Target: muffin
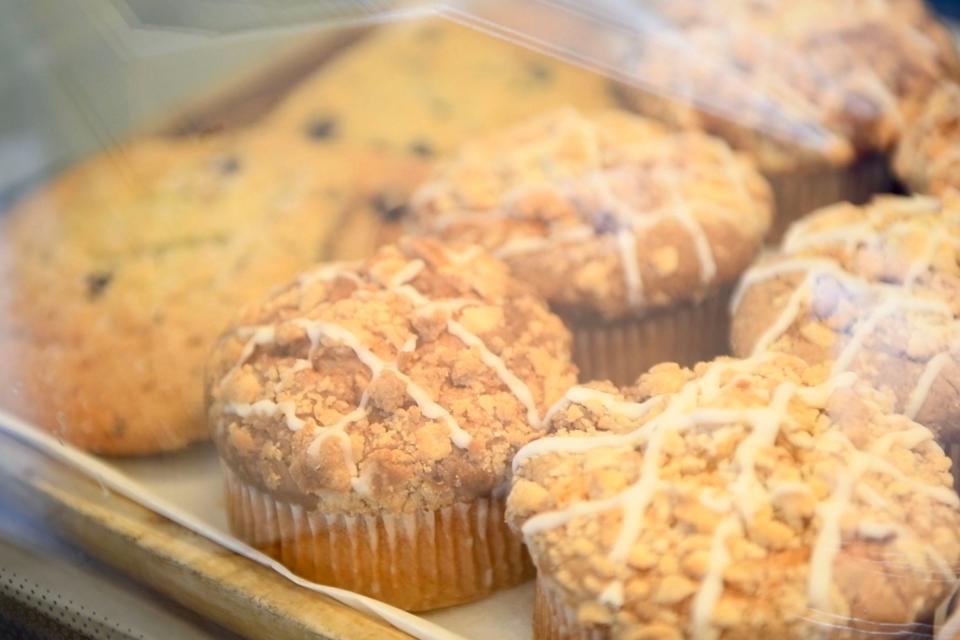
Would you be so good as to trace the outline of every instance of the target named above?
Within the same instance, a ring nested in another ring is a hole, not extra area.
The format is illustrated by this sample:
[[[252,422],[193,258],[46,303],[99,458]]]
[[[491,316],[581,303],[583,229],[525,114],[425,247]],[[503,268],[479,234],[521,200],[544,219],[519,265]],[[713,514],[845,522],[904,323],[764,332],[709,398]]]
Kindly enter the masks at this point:
[[[352,44],[288,93],[262,123],[268,130],[308,135],[321,132],[330,140],[406,153],[417,158],[438,158],[456,149],[463,141],[489,130],[569,103],[583,109],[613,108],[618,102],[608,89],[608,81],[598,74],[442,17],[432,17],[380,25]]]
[[[898,178],[912,191],[936,195],[944,194],[947,190],[960,188],[960,85],[951,81],[941,84],[930,98],[922,112],[907,126],[896,152],[894,165]]]
[[[311,580],[359,592],[409,610],[424,610],[470,601],[528,578],[531,566],[520,541],[503,523],[508,466],[517,448],[541,434],[543,413],[576,379],[569,357],[570,337],[560,320],[525,286],[509,277],[506,266],[470,244],[445,246],[428,239],[404,239],[362,263],[322,265],[245,311],[214,349],[208,369],[208,420],[225,469],[230,527],[236,535]]]
[[[208,437],[203,412],[202,367],[212,345],[232,314],[231,302],[280,275],[284,280],[312,262],[308,240],[323,231],[341,205],[342,193],[328,192],[329,178],[309,178],[304,195],[310,206],[283,211],[263,199],[287,187],[299,171],[270,189],[249,190],[250,176],[260,162],[236,149],[236,140],[143,138],[110,148],[73,167],[22,200],[0,222],[0,392],[0,405],[75,445],[101,454],[130,455],[171,451]],[[269,239],[281,240],[294,225],[300,233],[283,254],[269,247]]]
[[[297,85],[276,106],[259,126],[273,135],[321,139],[329,143],[372,150],[429,164],[453,150],[462,142],[492,127],[502,126],[558,106],[572,104],[584,108],[613,108],[617,103],[602,76],[444,18],[433,17],[381,25],[369,31]],[[373,191],[370,200],[354,207],[337,223],[342,232],[332,236],[330,260],[369,257],[377,247],[399,237],[408,211],[409,191],[424,178],[418,180]],[[375,184],[380,175],[375,166],[360,173]]]
[[[885,155],[898,140],[903,128],[942,77],[957,77],[957,55],[949,32],[932,17],[921,2],[846,0],[816,0],[809,2],[728,0],[707,4],[683,1],[654,3],[652,10],[663,20],[624,58],[625,69],[639,82],[639,88],[621,91],[627,104],[641,112],[719,135],[755,159],[772,184],[777,202],[778,220],[772,235],[777,239],[791,221],[817,207],[841,200],[860,202],[891,185]]]
[[[203,367],[211,348],[237,310],[326,256],[344,209],[370,195],[375,188],[409,179],[406,160],[337,145],[290,139],[257,131],[200,138],[143,137],[108,149],[72,167],[16,204],[0,224],[0,406],[79,447],[106,455],[143,455],[176,450],[208,437],[203,401]],[[361,175],[376,170],[377,186]]]
[[[412,188],[424,180],[432,160],[485,126],[508,123],[569,101],[592,109],[616,104],[602,77],[446,20],[432,19],[378,27],[331,53],[325,44],[279,66],[280,73],[226,93],[216,109],[199,108],[178,118],[168,137],[143,135],[103,150],[63,172],[17,203],[0,224],[0,406],[79,447],[105,455],[144,455],[176,450],[208,438],[203,403],[203,365],[213,344],[237,310],[319,260],[367,258],[380,244],[397,239]],[[475,93],[471,100],[461,99],[467,86]],[[330,54],[318,61],[320,48]]]
[[[935,619],[935,629],[934,638],[937,640],[960,640],[960,608],[957,607],[958,597],[959,593],[955,590],[953,594],[943,602],[937,611]]]
[[[811,363],[827,363],[836,373],[852,370],[877,387],[893,393],[897,410],[931,428],[945,446],[957,443],[960,417],[960,393],[954,381],[960,376],[960,268],[956,259],[960,242],[960,209],[956,200],[942,201],[929,197],[882,196],[863,207],[842,203],[818,211],[792,226],[781,247],[746,272],[732,303],[731,347],[735,355],[757,354],[767,349],[795,354]]]
[[[952,589],[955,568],[960,562],[960,500],[950,486],[949,462],[928,429],[892,411],[891,399],[848,374],[830,377],[826,367],[811,367],[797,357],[773,353],[746,360],[722,359],[688,370],[671,363],[659,365],[622,393],[605,385],[573,388],[550,412],[549,435],[518,451],[507,509],[507,520],[523,535],[539,574],[534,627],[537,640],[629,638],[790,638],[851,638],[879,632],[909,631],[913,623],[930,615],[939,600]]]
[[[691,362],[711,357],[725,349],[723,305],[730,286],[758,252],[771,220],[770,194],[765,182],[748,161],[733,153],[721,140],[693,132],[671,132],[655,122],[614,110],[586,116],[570,108],[551,113],[467,145],[437,168],[434,177],[415,192],[412,201],[412,228],[418,232],[479,243],[507,262],[516,276],[532,285],[564,319],[574,334],[574,358],[584,378],[607,378],[624,383],[652,364],[671,358]]]

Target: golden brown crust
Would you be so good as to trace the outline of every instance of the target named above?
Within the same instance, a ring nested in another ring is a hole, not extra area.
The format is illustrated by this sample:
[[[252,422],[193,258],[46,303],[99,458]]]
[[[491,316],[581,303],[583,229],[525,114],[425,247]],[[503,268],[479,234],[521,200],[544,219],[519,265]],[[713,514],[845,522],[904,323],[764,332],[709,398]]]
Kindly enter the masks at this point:
[[[898,147],[894,160],[894,167],[899,178],[913,191],[943,196],[950,189],[960,188],[960,101],[960,85],[951,81],[942,83],[929,98],[920,114],[910,122]]]
[[[655,367],[630,389],[573,388],[552,411],[550,435],[518,451],[506,518],[523,533],[541,578],[556,589],[578,625],[608,630],[610,637],[810,638],[832,626],[876,630],[885,624],[908,625],[928,614],[948,589],[960,557],[960,501],[951,487],[950,463],[928,429],[892,412],[892,399],[857,381],[852,374],[829,378],[824,371],[789,355],[772,354],[749,360],[720,359],[688,370],[669,363]],[[652,633],[663,626],[675,629],[673,636]]]
[[[142,138],[107,150],[69,170],[16,209],[0,238],[0,277],[0,360],[0,404],[79,446],[106,454],[145,454],[176,449],[206,436],[200,378],[205,355],[236,309],[318,259],[363,257],[398,231],[411,186],[422,181],[424,169],[435,157],[487,126],[506,123],[569,102],[592,108],[614,105],[604,78],[448,21],[433,19],[384,27],[344,49],[300,84],[247,133],[213,135],[201,141]],[[463,101],[466,86],[478,95]],[[390,104],[390,117],[382,117],[384,104]]]
[[[362,199],[354,173],[375,165],[382,184],[405,173],[405,162],[390,162],[380,153],[372,165],[370,152],[337,146],[326,147],[269,133],[251,132],[232,137],[201,139],[143,139],[106,151],[73,168],[19,204],[4,222],[0,239],[4,298],[0,316],[0,348],[4,363],[0,404],[81,448],[112,455],[146,454],[174,450],[207,437],[202,405],[202,368],[211,345],[238,308],[312,263],[327,250],[323,243],[348,200]]]
[[[445,246],[427,239],[409,239],[383,249],[363,264],[321,266],[245,312],[217,346],[208,367],[209,421],[221,455],[236,473],[278,496],[326,511],[350,512],[431,510],[489,494],[503,483],[514,451],[538,434],[541,413],[575,380],[575,369],[569,362],[570,336],[562,325],[528,289],[508,276],[505,266],[471,245]]]
[[[186,294],[166,273],[177,274],[187,267],[200,280],[195,266],[217,254],[228,222],[221,216],[178,216],[177,201],[195,198],[212,204],[232,192],[234,182],[229,151],[217,142],[146,140],[109,150],[65,173],[43,190],[23,201],[5,221],[2,237],[4,307],[2,312],[4,376],[2,405],[82,447],[105,453],[139,453],[176,449],[205,436],[196,387],[205,351],[219,329],[204,322],[204,310],[193,307],[197,300],[187,294],[177,308],[165,308],[170,293]],[[185,363],[195,369],[183,375],[170,375]],[[172,324],[183,329],[161,334],[156,328]],[[153,192],[164,196],[151,207],[146,201]],[[126,217],[136,215],[138,224],[131,225]]]
[[[672,121],[701,128],[728,139],[733,146],[751,154],[766,173],[796,170],[812,163],[846,165],[856,152],[890,149],[934,85],[944,76],[957,77],[957,54],[950,33],[930,15],[923,3],[914,0],[867,2],[861,0],[757,3],[732,0],[704,5],[694,2],[659,2],[654,7],[674,28],[669,37],[647,37],[631,63],[638,77],[653,89],[625,92],[626,101],[645,113],[653,111]]]
[[[611,108],[617,104],[603,76],[443,18],[430,18],[379,26],[289,93],[263,124],[274,131],[306,132],[319,124],[331,123],[332,138],[435,159],[455,150],[466,139],[483,134],[492,126],[506,126],[515,121],[568,104],[587,109]]]
[[[305,579],[359,593],[407,610],[420,611],[452,606],[481,599],[495,591],[514,586],[532,578],[535,572],[521,540],[504,522],[505,494],[485,497],[432,510],[401,514],[386,512],[360,515],[304,510],[299,502],[286,502],[239,479],[226,468],[227,513],[231,531],[241,539],[274,558]]]
[[[819,210],[794,226],[785,238],[783,248],[747,271],[733,303],[731,342],[734,354],[745,355],[769,349],[795,354],[812,363],[825,363],[837,370],[853,370],[877,387],[894,392],[898,410],[932,428],[942,440],[954,440],[960,411],[960,391],[954,382],[960,374],[960,305],[960,268],[956,259],[960,239],[960,211],[953,202],[941,202],[933,198],[884,196],[863,207],[843,203]]]
[[[585,116],[569,108],[545,115],[465,147],[413,196],[415,229],[445,238],[475,241],[504,258],[514,271],[554,305],[568,313],[611,319],[636,315],[684,301],[696,301],[735,279],[757,252],[771,219],[769,187],[751,165],[720,141],[695,133],[671,133],[651,121],[614,111]]]

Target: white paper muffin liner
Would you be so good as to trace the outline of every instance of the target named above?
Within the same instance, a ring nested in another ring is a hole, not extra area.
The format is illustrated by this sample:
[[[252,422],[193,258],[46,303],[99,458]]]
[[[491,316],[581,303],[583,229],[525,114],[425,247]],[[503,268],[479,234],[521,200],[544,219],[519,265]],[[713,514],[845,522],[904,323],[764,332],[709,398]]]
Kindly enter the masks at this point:
[[[888,160],[883,155],[868,155],[845,167],[826,166],[820,169],[797,170],[780,174],[765,174],[771,185],[774,195],[776,216],[767,238],[770,243],[778,242],[790,224],[815,209],[841,201],[860,203],[866,202],[873,194],[890,190],[893,180]]]
[[[402,514],[377,514],[359,515],[324,513],[278,499],[252,485],[225,467],[229,524],[235,535],[307,579],[361,593],[411,611],[428,610],[477,600],[497,590],[520,583],[533,575],[531,563],[519,537],[504,523],[505,497],[489,497],[436,510]]]
[[[606,640],[610,638],[609,628],[600,625],[589,627],[582,624],[576,619],[576,612],[567,607],[559,596],[538,577],[536,584],[536,591],[534,607],[534,640]]]
[[[687,366],[727,353],[729,318],[727,308],[729,292],[716,293],[697,304],[685,304],[653,312],[647,316],[610,321],[561,315],[573,335],[573,358],[580,371],[580,380],[584,382],[592,380],[609,380],[619,385],[631,384],[653,365],[663,362],[675,362]]]

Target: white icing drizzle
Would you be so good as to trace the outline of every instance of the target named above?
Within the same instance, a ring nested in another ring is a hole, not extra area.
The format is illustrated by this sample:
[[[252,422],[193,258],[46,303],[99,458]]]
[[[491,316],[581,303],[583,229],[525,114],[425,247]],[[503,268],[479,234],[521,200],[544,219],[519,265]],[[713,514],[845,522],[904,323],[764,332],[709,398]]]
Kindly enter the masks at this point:
[[[945,487],[922,484],[909,478],[893,465],[880,458],[879,454],[886,453],[895,442],[911,450],[932,438],[932,433],[924,427],[917,426],[910,429],[888,433],[878,438],[866,452],[858,450],[843,433],[836,430],[825,435],[838,441],[848,448],[851,459],[850,467],[841,471],[834,490],[829,499],[817,506],[817,512],[822,520],[821,528],[811,556],[810,575],[808,586],[808,597],[811,604],[819,609],[829,609],[829,592],[832,581],[832,563],[841,546],[840,520],[849,507],[856,483],[860,476],[867,471],[886,474],[908,484],[915,490],[928,496],[932,499],[954,507],[960,506],[960,499],[955,492]],[[926,554],[937,552],[928,545],[924,545]],[[899,525],[891,524],[899,530],[904,530]]]
[[[507,367],[502,359],[490,351],[482,340],[474,334],[470,332],[461,324],[450,318],[447,323],[447,329],[450,334],[456,337],[466,345],[477,349],[481,359],[489,368],[493,370],[504,384],[526,408],[528,421],[531,426],[540,427],[540,419],[534,398],[528,386],[511,371]]]
[[[619,609],[622,605],[623,601],[623,582],[615,580],[609,583],[600,594],[598,598],[600,602],[609,606],[615,609]]]
[[[830,397],[837,389],[850,387],[857,382],[857,375],[852,372],[845,372],[830,377],[826,382],[816,387],[804,387],[796,389],[796,394],[802,401],[811,406],[819,409],[826,408]]]
[[[755,478],[755,459],[759,450],[773,445],[779,432],[781,424],[787,415],[787,407],[790,400],[795,394],[796,386],[784,382],[777,389],[769,409],[760,412],[750,421],[753,428],[748,436],[740,443],[734,454],[734,460],[739,468],[738,476],[731,488],[736,506],[745,520],[751,519],[756,511],[768,500],[766,490]]]
[[[942,370],[952,359],[952,354],[948,351],[939,354],[930,359],[927,363],[915,386],[909,395],[904,410],[906,416],[913,419],[917,416],[925,403],[934,382],[940,374]]]
[[[419,406],[425,418],[443,421],[450,431],[451,441],[459,448],[467,448],[472,440],[470,434],[461,428],[454,417],[433,399],[428,392],[398,369],[396,362],[385,362],[377,356],[353,333],[341,326],[321,320],[300,318],[286,321],[304,330],[310,342],[309,359],[298,359],[291,369],[295,372],[310,368],[312,359],[323,339],[336,341],[351,349],[359,361],[371,371],[371,381],[388,371],[405,385],[405,393]],[[502,358],[491,352],[484,342],[458,321],[448,318],[447,331],[469,347],[476,349],[482,362],[491,369],[526,409],[528,423],[539,428],[541,421],[533,395],[528,386],[508,368]],[[368,414],[369,394],[364,390],[359,406],[341,417],[336,423],[320,428],[307,450],[308,455],[316,457],[323,442],[332,437],[337,438],[341,445],[345,462],[352,471],[354,487],[359,493],[369,489],[369,482],[358,476],[349,436],[345,430],[348,425],[366,418]],[[426,266],[422,260],[414,259],[389,276],[385,284],[387,290],[396,292],[410,300],[416,311],[437,308],[445,309],[450,313],[474,302],[469,300],[448,300],[432,302],[409,284]],[[296,416],[293,403],[275,403],[270,400],[261,400],[253,405],[229,404],[226,409],[243,417],[252,413],[271,417],[282,413],[290,430],[299,430],[306,423]],[[228,376],[250,356],[257,345],[273,343],[276,338],[276,329],[272,326],[239,327],[236,335],[249,338],[243,350],[241,360],[231,371]],[[302,282],[308,283],[317,279],[332,279],[342,275],[343,265],[336,264],[316,269]],[[414,352],[417,346],[417,334],[411,334],[399,349],[400,354]],[[459,257],[465,260],[472,259],[473,254]]]
[[[318,456],[321,445],[330,438],[335,438],[339,443],[344,461],[354,479],[358,475],[353,455],[352,444],[348,434],[342,429],[346,425],[367,415],[364,409],[360,416],[356,416],[359,410],[355,410],[344,417],[350,419],[342,419],[333,426],[321,428],[310,444],[307,450],[308,455],[314,458]]]
[[[613,166],[605,154],[598,124],[571,108],[555,113],[551,135],[521,140],[502,157],[499,175],[510,176],[523,174],[525,167],[534,166],[541,174],[524,184],[508,187],[494,206],[478,211],[461,208],[431,218],[431,226],[439,232],[461,222],[502,221],[518,217],[520,203],[528,196],[545,189],[575,201],[585,188],[599,201],[598,209],[608,211],[620,223],[614,239],[620,259],[628,305],[634,309],[644,304],[644,287],[636,245],[639,232],[665,219],[674,219],[686,232],[692,241],[698,260],[702,285],[707,285],[716,278],[717,266],[709,239],[694,213],[688,198],[682,191],[678,174],[684,170],[672,165],[672,156],[657,153],[651,148],[668,147],[684,148],[684,133],[665,135],[644,145],[636,145],[642,159],[658,163],[652,171],[666,189],[671,205],[655,209],[643,209],[626,202],[615,193],[610,180],[621,167],[641,158],[629,158]],[[540,252],[557,246],[596,238],[597,233],[590,224],[548,225],[545,236],[510,238],[493,250],[494,255],[503,258]],[[743,202],[752,202],[742,165],[726,144],[718,143],[719,153],[711,152],[708,159],[721,165],[717,171],[718,179],[729,182]],[[416,209],[425,208],[433,200],[455,200],[446,194],[452,188],[441,179],[421,187],[412,200]],[[571,138],[575,139],[584,155],[583,166],[565,167],[556,158],[569,151]],[[707,201],[696,203],[698,210],[715,212],[732,220],[738,213],[736,206]],[[462,157],[469,160],[471,151],[465,150]],[[620,161],[620,155],[614,154],[613,158]]]
[[[220,381],[221,386],[235,374],[252,355],[258,345],[272,344],[275,339],[275,327],[267,325],[240,327],[236,332],[238,337],[247,339],[237,361]]]
[[[738,519],[733,516],[728,516],[716,527],[711,542],[708,570],[700,585],[693,600],[691,625],[693,637],[698,640],[714,640],[718,635],[717,631],[712,624],[712,617],[713,611],[723,592],[723,572],[729,564],[731,558],[726,546],[726,539],[733,535],[742,535],[742,528]]]
[[[859,475],[859,457],[852,462],[856,472],[843,470],[837,479],[835,487],[828,501],[817,505],[816,511],[821,519],[820,530],[811,552],[808,586],[808,602],[817,609],[830,610],[829,593],[832,582],[832,567],[834,559],[840,551],[842,540],[840,526],[840,519],[848,507],[854,483],[854,474]]]
[[[694,244],[700,267],[701,283],[705,285],[715,278],[717,268],[715,258],[706,233],[693,214],[687,201],[683,196],[678,178],[673,172],[661,170],[660,174],[667,176],[668,191],[673,203],[671,210],[679,223],[688,233]]]
[[[531,426],[538,427],[542,424],[532,393],[527,385],[508,368],[502,358],[493,353],[482,340],[453,318],[447,318],[447,331],[469,347],[477,349],[482,362],[492,370],[509,390],[526,408],[528,421]],[[433,304],[414,287],[402,284],[412,278],[420,270],[402,269],[391,283],[394,290],[408,298],[416,308],[424,308]],[[452,310],[465,306],[469,301],[452,300],[441,303],[450,306]],[[411,338],[416,341],[416,335]]]
[[[570,227],[547,237],[531,237],[517,238],[509,240],[497,248],[492,252],[496,257],[503,258],[537,252],[548,248],[554,245],[587,240],[593,236],[595,232],[590,226],[583,225]]]
[[[883,302],[875,307],[869,316],[858,325],[850,341],[838,357],[834,366],[834,372],[838,373],[847,369],[867,336],[873,333],[877,325],[885,316],[901,311],[910,311],[944,315],[948,317],[953,317],[952,311],[947,304],[938,300],[927,300],[913,297],[901,296]]]
[[[369,395],[365,390],[362,396],[358,407],[344,415],[334,424],[320,428],[308,447],[307,454],[311,457],[318,457],[319,448],[325,440],[331,437],[337,437],[341,445],[344,461],[347,466],[351,471],[353,478],[352,482],[357,481],[358,469],[353,457],[352,443],[345,429],[348,425],[366,418],[368,414]]]
[[[296,416],[296,405],[290,401],[275,402],[264,398],[251,404],[243,403],[227,403],[224,407],[225,411],[243,418],[250,416],[266,417],[271,418],[278,415],[282,415],[289,430],[295,432],[300,430],[306,422]]]
[[[406,284],[415,278],[425,267],[425,263],[419,259],[414,259],[409,262],[402,268],[394,274],[389,283],[389,288],[395,288]]]
[[[362,281],[354,271],[358,263],[354,262],[335,262],[325,264],[302,274],[296,279],[298,283],[302,288],[319,281],[330,281],[340,278],[348,279],[359,285]]]
[[[911,313],[933,314],[953,318],[953,312],[945,302],[915,296],[911,291],[921,276],[929,270],[941,245],[946,242],[956,245],[958,240],[953,233],[957,221],[946,214],[931,225],[923,226],[925,221],[912,218],[941,212],[941,202],[935,198],[915,196],[910,198],[896,197],[877,198],[873,206],[865,209],[866,218],[824,231],[812,231],[817,221],[851,205],[844,203],[825,209],[793,225],[783,240],[783,250],[788,253],[819,245],[842,241],[849,253],[859,244],[878,244],[891,238],[913,234],[922,235],[926,244],[920,254],[908,266],[901,285],[871,282],[844,270],[841,265],[828,258],[794,258],[752,268],[743,277],[731,301],[730,312],[735,313],[746,291],[759,282],[797,271],[805,272],[803,278],[793,291],[780,312],[753,344],[752,355],[766,350],[796,322],[802,307],[812,301],[814,286],[820,277],[830,276],[848,289],[872,295],[877,299],[868,313],[855,324],[852,334],[832,364],[834,375],[852,366],[868,338],[875,333],[883,320],[892,315]],[[933,384],[951,358],[954,345],[929,359],[904,404],[904,412],[911,418],[915,417],[925,403]],[[895,221],[889,225],[891,214],[908,215],[911,219]]]
[[[896,297],[884,301],[874,307],[866,319],[858,323],[855,330],[848,343],[837,357],[833,366],[834,373],[839,373],[848,369],[868,336],[872,335],[880,321],[887,316],[903,311],[922,311],[936,313],[942,313],[952,317],[950,309],[943,302],[901,297]]]
[[[748,187],[748,182],[744,170],[744,166],[740,159],[736,156],[730,146],[726,144],[721,144],[717,145],[723,156],[725,172],[730,182],[734,184],[739,194],[744,202],[751,202],[754,198]],[[732,213],[731,209],[723,208],[723,213]]]
[[[810,294],[807,286],[810,275],[808,274],[800,285],[791,294],[783,308],[782,312],[778,317],[760,336],[754,344],[751,355],[756,355],[767,350],[792,324],[799,313],[801,306],[808,301]]]
[[[618,493],[604,498],[575,501],[560,509],[538,513],[520,527],[529,545],[533,536],[576,520],[615,509],[623,511],[621,525],[608,556],[613,564],[622,564],[642,533],[646,509],[662,484],[659,474],[662,445],[668,433],[681,433],[693,427],[704,428],[744,425],[750,429],[731,455],[736,475],[721,494],[711,490],[699,493],[700,503],[725,516],[713,532],[708,570],[694,597],[691,615],[692,637],[709,640],[719,636],[712,623],[713,610],[723,593],[723,572],[731,560],[725,539],[740,534],[761,506],[789,494],[814,495],[808,486],[799,482],[786,482],[768,488],[755,477],[755,458],[761,450],[774,444],[782,426],[790,421],[789,404],[794,398],[821,409],[835,389],[851,385],[857,377],[851,373],[840,374],[817,386],[798,387],[788,381],[778,385],[768,406],[738,409],[702,406],[732,382],[720,383],[724,373],[737,381],[744,370],[754,370],[774,354],[764,354],[753,359],[716,361],[677,392],[665,398],[657,396],[641,404],[621,401],[613,395],[581,387],[572,388],[547,414],[547,420],[572,403],[598,404],[610,412],[631,419],[643,419],[654,406],[663,409],[631,432],[611,434],[549,437],[531,442],[518,452],[514,461],[514,474],[532,457],[555,453],[585,453],[601,447],[644,447],[639,479]],[[851,461],[840,469],[829,498],[815,505],[820,524],[811,551],[807,590],[810,605],[829,611],[834,561],[842,546],[841,521],[855,496],[874,507],[886,507],[886,500],[859,479],[867,472],[886,475],[909,486],[913,491],[954,508],[960,507],[960,498],[950,488],[924,483],[909,477],[882,457],[894,444],[912,450],[933,438],[930,430],[918,425],[904,430],[889,432],[875,439],[867,451],[858,450],[839,428],[825,433],[817,446],[823,451]],[[867,520],[857,530],[862,537],[875,540],[910,534],[905,524]],[[621,605],[613,596],[622,592],[622,580],[607,584],[600,601],[614,608]],[[924,545],[927,556],[937,551]]]
[[[311,351],[315,351],[322,337],[334,340],[350,348],[361,362],[370,370],[373,377],[378,377],[387,370],[405,385],[406,394],[417,403],[423,415],[429,419],[442,420],[449,429],[452,442],[461,449],[468,447],[471,440],[470,434],[463,430],[449,412],[434,401],[426,391],[397,369],[395,365],[386,363],[378,357],[352,333],[340,326],[319,320],[300,319],[292,321],[305,330],[311,342]]]
[[[587,177],[587,182],[600,198],[601,208],[615,216],[621,226],[615,236],[625,283],[628,306],[637,307],[642,304],[644,287],[640,269],[636,247],[637,241],[637,233],[640,227],[650,226],[658,221],[662,215],[655,212],[649,212],[645,221],[641,222],[632,208],[616,196],[604,175],[601,171],[593,171]]]
[[[860,484],[856,486],[855,491],[856,495],[860,498],[867,504],[872,507],[883,510],[888,509],[889,505],[888,501],[885,499],[871,487],[865,484]]]
[[[857,531],[860,536],[868,540],[884,540],[897,535],[898,531],[897,526],[891,523],[873,521],[871,520],[864,520],[857,524]]]
[[[627,493],[622,493],[607,499],[579,502],[575,502],[565,509],[552,511],[539,514],[528,519],[522,526],[522,532],[527,538],[541,532],[556,528],[576,518],[606,511],[623,505],[627,497]]]
[[[768,264],[756,266],[747,271],[741,279],[735,292],[731,299],[730,308],[731,313],[735,312],[739,306],[747,290],[757,283],[787,274],[800,271],[815,272],[819,275],[829,275],[844,283],[863,288],[855,277],[843,270],[837,262],[827,258],[792,258]]]
[[[544,423],[548,422],[557,413],[573,403],[584,405],[594,402],[599,403],[613,413],[632,419],[639,419],[648,413],[653,403],[651,400],[640,403],[617,400],[615,396],[609,393],[581,386],[573,386],[548,411],[544,418]]]

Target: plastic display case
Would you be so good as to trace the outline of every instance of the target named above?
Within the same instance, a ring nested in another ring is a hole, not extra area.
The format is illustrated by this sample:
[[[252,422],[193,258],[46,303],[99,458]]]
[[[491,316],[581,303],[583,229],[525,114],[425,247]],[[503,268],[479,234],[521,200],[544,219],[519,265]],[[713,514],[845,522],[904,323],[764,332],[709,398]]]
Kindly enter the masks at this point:
[[[960,461],[960,201],[953,185],[960,64],[951,28],[920,0],[764,1],[557,0],[291,3],[103,2],[69,10],[47,1],[0,9],[0,74],[9,108],[0,114],[0,468],[6,500],[64,539],[213,622],[243,637],[525,640],[960,637],[953,601],[960,560],[960,503],[951,471]]]

